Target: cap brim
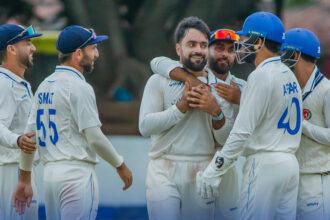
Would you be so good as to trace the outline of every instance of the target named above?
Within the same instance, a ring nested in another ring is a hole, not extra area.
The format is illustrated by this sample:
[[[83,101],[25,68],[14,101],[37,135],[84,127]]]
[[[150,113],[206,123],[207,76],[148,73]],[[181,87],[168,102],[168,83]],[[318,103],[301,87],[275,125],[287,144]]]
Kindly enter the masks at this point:
[[[108,39],[108,36],[106,35],[99,35],[101,36],[97,36],[96,39],[93,40],[87,43],[85,46],[95,44],[103,41]]]
[[[38,34],[28,35],[23,37],[19,39],[20,41],[26,39],[28,39],[38,37],[43,35],[39,33]]]

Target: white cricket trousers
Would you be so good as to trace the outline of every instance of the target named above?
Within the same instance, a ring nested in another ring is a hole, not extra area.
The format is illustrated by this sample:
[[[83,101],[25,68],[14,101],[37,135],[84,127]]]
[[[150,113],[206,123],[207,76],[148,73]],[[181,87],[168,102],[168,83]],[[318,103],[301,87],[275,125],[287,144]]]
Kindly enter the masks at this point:
[[[214,219],[215,199],[203,199],[197,194],[196,179],[196,174],[197,172],[206,168],[212,158],[208,157],[178,156],[171,155],[171,156],[166,155],[161,158],[155,159],[150,161],[148,166],[146,182],[146,193],[149,219],[152,220],[203,220]]]
[[[239,219],[248,220],[295,220],[296,218],[297,199],[299,178],[299,168],[297,160],[294,154],[278,152],[263,152],[248,156],[243,169],[243,178],[241,194],[239,204]]]
[[[31,184],[33,191],[33,197],[29,208],[26,208],[25,213],[21,216],[16,212],[14,207],[12,206],[12,202],[13,194],[16,189],[18,183],[19,177],[19,164],[8,164],[6,165],[0,165],[0,175],[1,179],[0,182],[0,220],[33,220],[38,219],[38,194],[36,184],[36,169],[37,168],[33,167],[31,179]]]
[[[300,174],[299,187],[298,196],[297,219],[300,220],[330,220],[330,175],[324,176],[320,174]]]
[[[238,205],[239,193],[238,174],[235,166],[231,168],[223,175],[219,188],[219,195],[216,199],[215,214],[215,220],[236,220],[238,215]]]
[[[44,171],[44,188],[45,202],[46,216],[47,220],[93,220],[96,218],[99,200],[98,183],[94,168],[94,164],[80,161],[58,161],[56,162],[50,162],[46,163]]]

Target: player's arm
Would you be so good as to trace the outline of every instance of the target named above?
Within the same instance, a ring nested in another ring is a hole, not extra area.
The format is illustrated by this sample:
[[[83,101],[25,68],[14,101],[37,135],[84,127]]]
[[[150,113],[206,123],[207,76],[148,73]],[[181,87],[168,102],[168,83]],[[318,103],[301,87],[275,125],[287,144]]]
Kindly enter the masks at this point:
[[[123,157],[119,155],[115,149],[112,144],[101,131],[100,127],[96,126],[84,129],[83,132],[85,136],[88,143],[90,144],[97,154],[114,167],[116,168],[117,172],[121,178],[125,185],[122,190],[125,190],[131,186],[133,179],[131,171],[125,165]]]
[[[22,148],[20,149],[27,153],[33,153],[36,149],[35,142],[31,139],[34,134],[30,133],[26,133],[22,135],[17,134],[13,132],[8,129],[13,119],[14,115],[16,111],[17,104],[15,100],[14,94],[12,93],[11,88],[7,88],[8,85],[1,85],[2,83],[0,85],[2,91],[7,95],[0,95],[0,107],[1,105],[0,112],[0,144],[5,147],[12,148]]]
[[[302,130],[303,134],[321,144],[328,146],[330,146],[330,90],[328,90],[325,95],[324,98],[324,107],[323,111],[325,118],[325,120],[326,128],[315,125],[311,123],[306,120],[303,120],[302,126]]]
[[[184,114],[189,108],[188,103],[185,97],[187,93],[187,86],[184,92],[183,98],[176,104],[175,103],[170,107],[164,110],[164,94],[163,94],[166,84],[163,77],[156,75],[152,75],[149,79],[145,87],[141,103],[139,117],[139,127],[140,133],[144,136],[148,136],[159,133],[168,129],[178,123],[186,115]]]
[[[207,168],[202,172],[198,174],[197,182],[201,196],[205,198],[210,198],[216,194],[216,190],[220,183],[219,181],[220,177],[228,171],[234,164],[238,157],[244,151],[244,144],[253,132],[262,119],[269,103],[271,83],[269,77],[265,74],[258,72],[259,74],[250,75],[250,79],[244,90],[242,98],[239,112],[229,136],[222,150],[221,151],[217,151]],[[211,189],[211,193],[208,193],[207,189]],[[259,83],[261,81],[264,83]]]
[[[25,211],[26,206],[28,206],[29,208],[33,195],[33,193],[31,183],[31,173],[35,151],[29,154],[22,151],[21,150],[20,156],[20,160],[19,165],[20,171],[19,180],[15,191],[13,195],[12,203],[16,210],[19,214],[23,214]],[[35,132],[35,124],[30,124],[25,128],[25,133],[30,133],[34,134]],[[31,138],[34,142],[35,136]]]
[[[181,64],[177,61],[175,61],[167,57],[155,57],[150,63],[151,68],[153,72],[153,73],[161,75],[166,78],[170,78],[170,79],[182,82],[187,82],[192,86],[196,86],[203,83],[203,82],[199,80],[194,76],[183,69]]]

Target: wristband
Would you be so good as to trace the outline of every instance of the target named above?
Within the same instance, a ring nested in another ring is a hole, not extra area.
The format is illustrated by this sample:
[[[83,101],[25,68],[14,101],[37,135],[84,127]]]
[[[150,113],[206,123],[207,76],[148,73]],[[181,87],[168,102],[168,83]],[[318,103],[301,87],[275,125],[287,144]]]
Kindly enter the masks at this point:
[[[223,119],[224,117],[224,115],[222,111],[221,111],[218,116],[213,116],[212,119],[216,121],[219,121]]]

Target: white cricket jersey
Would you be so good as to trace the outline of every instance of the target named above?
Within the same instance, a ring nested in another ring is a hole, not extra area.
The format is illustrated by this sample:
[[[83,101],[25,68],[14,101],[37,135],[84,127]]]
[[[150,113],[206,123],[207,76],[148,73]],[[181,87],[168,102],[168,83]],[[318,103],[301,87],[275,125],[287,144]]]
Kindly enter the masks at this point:
[[[217,130],[213,129],[214,137],[218,143],[222,146],[224,145],[226,141],[233,126],[234,122],[239,110],[239,106],[229,103],[225,100],[219,97],[213,88],[212,93],[217,99],[218,103],[222,109],[223,112],[226,118],[225,123],[221,128]],[[171,59],[167,57],[155,57],[150,63],[151,68],[154,73],[159,74],[164,77],[170,79],[169,75],[172,70],[178,67],[183,67],[181,63],[177,61]],[[246,83],[243,79],[236,78],[229,71],[225,81],[220,80],[222,79],[217,78],[209,85],[213,86],[216,83],[220,82],[225,83],[229,85],[231,84],[231,80],[239,86],[242,92]],[[207,72],[214,74],[209,68],[205,68]]]
[[[302,130],[302,137],[299,149],[297,150],[296,155],[299,162],[300,170],[301,173],[318,173],[330,171],[330,81],[323,76],[316,66],[303,90],[303,108],[304,118]]]
[[[36,128],[36,137],[41,160],[44,164],[48,162],[71,160],[86,161],[92,163],[97,163],[96,154],[87,141],[82,131],[87,128],[101,125],[98,115],[94,90],[85,80],[84,75],[72,67],[64,66],[57,66],[54,73],[47,77],[40,85],[36,91],[30,118],[29,117],[28,124],[35,124]]]
[[[31,89],[30,85],[27,81],[13,73],[7,69],[0,67],[0,113],[0,165],[2,165],[19,162],[20,150],[17,144],[17,138],[24,133],[24,132],[30,112],[32,103],[31,99],[33,95]]]
[[[154,74],[149,79],[146,85],[143,96],[140,109],[139,124],[140,131],[143,136],[151,136],[151,149],[148,155],[153,159],[159,157],[165,154],[170,155],[199,156],[210,156],[214,154],[215,150],[215,142],[213,137],[212,116],[198,109],[194,109],[182,114],[176,105],[180,100],[185,87],[183,83],[176,81]],[[199,77],[197,78],[210,85],[216,82],[216,78],[210,71],[207,77]]]
[[[273,57],[265,60],[257,66],[257,67],[249,76],[241,98],[240,109],[232,130],[221,153],[225,158],[236,159],[242,152],[246,156],[260,152],[276,152],[295,153],[299,145],[301,137],[302,104],[301,91],[300,87],[295,76],[289,68],[281,62],[279,57]]]

